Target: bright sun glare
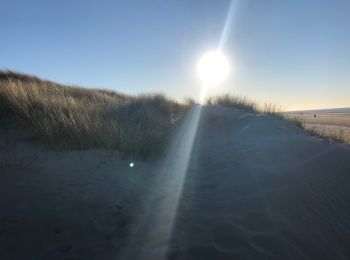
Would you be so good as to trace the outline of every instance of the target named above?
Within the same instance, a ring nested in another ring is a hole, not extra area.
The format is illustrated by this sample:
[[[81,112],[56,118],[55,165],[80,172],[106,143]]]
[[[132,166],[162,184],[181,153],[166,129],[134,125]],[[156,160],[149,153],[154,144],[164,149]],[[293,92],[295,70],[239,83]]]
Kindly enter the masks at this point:
[[[211,51],[204,54],[199,61],[197,65],[197,72],[200,79],[204,85],[213,86],[217,85],[223,82],[227,77],[230,71],[230,66],[228,61],[226,57],[219,51]]]

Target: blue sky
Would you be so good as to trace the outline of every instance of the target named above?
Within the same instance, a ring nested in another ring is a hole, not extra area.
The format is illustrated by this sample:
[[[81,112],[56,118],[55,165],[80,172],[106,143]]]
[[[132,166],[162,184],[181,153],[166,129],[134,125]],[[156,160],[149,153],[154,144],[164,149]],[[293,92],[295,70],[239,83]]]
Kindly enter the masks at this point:
[[[93,87],[102,87],[133,94],[148,92],[161,92],[180,100],[186,96],[197,96],[200,90],[200,83],[196,76],[196,62],[205,51],[215,49],[219,43],[231,1],[227,0],[182,0],[114,1],[62,0],[58,1],[40,0],[24,1],[10,0],[1,0],[1,13],[0,68],[34,74],[44,78],[64,83]],[[228,36],[223,47],[233,66],[233,72],[227,80],[212,93],[229,92],[250,97],[262,101],[278,103],[288,109],[339,107],[350,106],[350,0],[233,0],[234,7],[227,28]]]

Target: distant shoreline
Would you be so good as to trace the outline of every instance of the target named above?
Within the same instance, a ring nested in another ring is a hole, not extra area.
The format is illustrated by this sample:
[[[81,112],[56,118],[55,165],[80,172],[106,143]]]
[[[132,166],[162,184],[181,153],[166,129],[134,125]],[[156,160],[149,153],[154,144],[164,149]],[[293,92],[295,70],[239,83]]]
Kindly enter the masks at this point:
[[[350,114],[350,107],[346,107],[348,108],[341,108],[323,109],[318,109],[306,110],[288,111],[285,113],[314,113],[333,114],[333,113],[340,114]]]

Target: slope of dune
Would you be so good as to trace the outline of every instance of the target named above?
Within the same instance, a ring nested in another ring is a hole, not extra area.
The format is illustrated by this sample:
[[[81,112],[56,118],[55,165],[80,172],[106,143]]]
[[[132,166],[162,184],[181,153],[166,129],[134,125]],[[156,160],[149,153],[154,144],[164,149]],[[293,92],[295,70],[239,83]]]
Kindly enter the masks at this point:
[[[216,106],[194,106],[188,113],[175,134],[164,157],[155,161],[135,162],[135,167],[129,168],[129,162],[120,160],[118,154],[101,150],[51,152],[31,143],[28,134],[21,129],[5,128],[2,121],[1,133],[0,216],[0,259],[350,259],[350,221],[350,150],[349,146],[313,137],[291,123],[263,114],[253,114],[231,108]]]

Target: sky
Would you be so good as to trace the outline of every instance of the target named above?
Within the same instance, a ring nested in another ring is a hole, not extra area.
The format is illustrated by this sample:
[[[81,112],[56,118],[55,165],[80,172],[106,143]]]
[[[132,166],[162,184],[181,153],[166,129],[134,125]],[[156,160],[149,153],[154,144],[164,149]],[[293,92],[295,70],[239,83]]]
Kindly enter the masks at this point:
[[[123,1],[57,0],[0,0],[1,11],[0,20],[1,27],[0,42],[0,69],[8,69],[31,74],[57,82],[95,88],[106,88],[130,94],[159,92],[181,101],[186,97],[198,97],[202,86],[196,74],[196,65],[202,54],[217,48],[220,44],[232,67],[230,75],[221,85],[210,90],[210,94],[229,93],[246,96],[259,101],[276,103],[289,110],[341,107],[350,107],[350,0],[231,0],[127,0]]]

